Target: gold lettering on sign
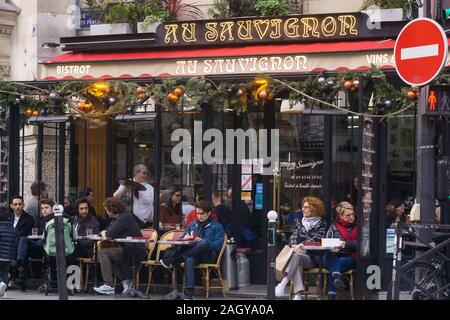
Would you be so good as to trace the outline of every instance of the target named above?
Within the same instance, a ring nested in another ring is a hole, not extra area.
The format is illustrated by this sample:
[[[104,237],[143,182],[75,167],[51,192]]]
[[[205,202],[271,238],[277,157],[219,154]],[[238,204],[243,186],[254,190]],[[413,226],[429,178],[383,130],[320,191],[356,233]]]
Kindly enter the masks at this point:
[[[236,59],[226,59],[225,71],[228,73],[232,73],[236,72],[235,66],[236,62]]]
[[[217,41],[217,40],[219,36],[217,29],[217,23],[215,22],[209,22],[211,23],[206,23],[206,30],[205,37],[206,41],[211,42]]]
[[[250,58],[250,63],[251,65],[249,69],[247,69],[251,72],[253,72],[257,71],[257,64],[258,58]]]
[[[337,28],[337,22],[333,17],[329,16],[330,17],[326,17],[322,22],[322,33],[327,37],[331,37],[335,35]]]
[[[270,58],[271,66],[271,70],[275,71],[279,71],[283,70],[282,67],[282,61],[281,57],[272,57]]]
[[[235,22],[221,22],[220,25],[222,28],[220,36],[220,40],[223,41],[227,40],[232,41],[234,40],[232,30],[234,23]],[[228,40],[225,34],[228,33]]]
[[[177,63],[176,74],[184,74],[186,73],[185,70],[186,61],[178,61],[177,60],[176,65]]]
[[[270,38],[272,39],[276,39],[281,37],[281,28],[282,20],[280,19],[272,19],[271,22],[271,27],[275,27],[274,28],[270,34]]]
[[[248,20],[244,21],[237,21],[238,26],[238,36],[240,40],[249,40],[253,39],[252,34],[252,29],[251,20]]]
[[[307,68],[306,64],[307,62],[307,57],[305,56],[295,56],[295,60],[297,63],[296,70],[302,70],[300,69],[306,70]]]
[[[309,38],[310,36],[310,31],[312,35],[314,37],[320,38],[320,34],[317,30],[319,26],[319,22],[317,18],[302,18],[301,21],[302,22],[304,26],[304,30],[303,37],[305,38]]]
[[[352,35],[358,35],[358,31],[355,28],[357,21],[356,22],[356,17],[351,15],[344,15],[338,17],[339,21],[341,21],[341,30],[340,34],[341,36]],[[347,30],[348,28],[348,33],[346,32]]]
[[[298,32],[299,26],[297,25],[298,21],[298,18],[289,18],[291,19],[287,19],[284,25],[284,31],[287,37],[292,38],[296,38],[300,36]]]
[[[194,61],[188,61],[187,72],[190,74],[196,74],[197,72],[197,65],[198,61],[196,60],[192,60]]]
[[[181,24],[183,31],[182,30],[182,35],[183,41],[188,42],[195,42],[196,40],[196,24],[194,23],[189,23],[191,24],[185,23]]]
[[[210,60],[205,60],[204,62],[205,66],[204,69],[204,73],[211,73],[213,69],[212,68],[212,62],[214,61]]]
[[[249,58],[239,58],[238,61],[239,65],[242,70],[247,70],[248,66],[250,61]]]
[[[260,39],[263,39],[267,33],[267,32],[269,28],[270,20],[268,19],[263,20],[259,19],[258,20],[254,20],[253,23],[256,30]]]
[[[269,68],[269,58],[265,57],[262,57],[259,61],[259,71],[262,72],[267,72]]]
[[[215,73],[222,73],[224,72],[223,67],[224,60],[222,59],[217,59],[213,62],[215,62],[214,69],[213,69]]]
[[[177,24],[168,24],[170,25],[165,25],[166,32],[165,39],[165,43],[178,43],[178,41],[176,33],[178,26]]]

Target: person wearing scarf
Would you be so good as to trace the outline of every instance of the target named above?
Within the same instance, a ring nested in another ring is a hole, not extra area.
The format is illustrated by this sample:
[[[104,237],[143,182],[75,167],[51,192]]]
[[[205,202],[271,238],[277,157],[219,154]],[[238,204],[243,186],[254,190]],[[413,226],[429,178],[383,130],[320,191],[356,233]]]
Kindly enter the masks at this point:
[[[337,290],[341,291],[345,289],[345,285],[342,278],[342,273],[354,268],[355,268],[357,241],[357,228],[353,205],[347,202],[340,202],[336,209],[338,216],[335,222],[330,227],[326,237],[341,239],[341,246],[326,254],[324,258],[324,266],[328,268],[332,278],[329,282],[329,289],[328,294],[329,300],[334,300],[337,294]]]
[[[300,245],[304,242],[319,242],[325,237],[327,228],[326,222],[323,218],[324,212],[324,205],[322,201],[315,197],[305,197],[302,201],[302,207],[303,217],[300,223],[297,224],[290,238],[290,246],[295,250],[285,271],[284,279],[275,287],[275,294],[278,298],[283,296],[287,284],[292,280],[294,288],[294,300],[301,300],[304,289],[302,276],[303,270],[313,268],[318,265],[320,259],[313,251],[308,252]]]
[[[74,224],[78,235],[83,236],[87,236],[87,229],[91,229],[94,235],[100,233],[99,223],[94,217],[91,213],[92,211],[90,206],[90,202],[84,197],[76,202],[74,207],[76,214],[74,220]],[[94,242],[91,240],[78,240],[77,243],[75,256],[78,258],[89,258],[93,256],[94,250]]]
[[[212,206],[209,201],[202,200],[197,203],[196,208],[197,219],[189,224],[180,239],[185,240],[196,240],[192,244],[179,246],[174,250],[165,253],[164,257],[160,262],[166,268],[170,268],[184,260],[184,271],[186,292],[185,299],[193,299],[195,283],[195,266],[199,263],[215,263],[218,255],[224,243],[224,230],[222,225],[211,217]]]

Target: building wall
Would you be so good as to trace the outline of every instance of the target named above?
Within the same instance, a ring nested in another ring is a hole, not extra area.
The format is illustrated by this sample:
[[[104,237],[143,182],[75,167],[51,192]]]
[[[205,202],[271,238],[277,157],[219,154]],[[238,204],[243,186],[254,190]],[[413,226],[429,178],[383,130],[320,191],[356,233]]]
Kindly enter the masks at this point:
[[[303,0],[303,9],[305,14],[335,13],[344,12],[355,12],[360,11],[363,1],[361,0],[342,0],[338,1],[334,0]],[[185,0],[185,2],[197,5],[206,15],[208,9],[213,7],[214,0]],[[301,4],[302,0],[297,0],[298,3]]]
[[[16,24],[16,19],[17,15],[20,11],[18,7],[8,1],[4,0],[0,0],[0,80],[9,80],[11,71],[11,55],[12,39],[14,35]]]
[[[12,48],[12,61],[11,79],[18,81],[32,81],[40,78],[40,69],[38,63],[51,57],[62,53],[61,49],[42,48],[42,44],[50,42],[59,43],[59,38],[71,35],[70,23],[71,19],[71,14],[70,7],[73,1],[69,0],[15,0],[16,5],[21,8],[21,12],[17,19],[17,27],[14,33]]]

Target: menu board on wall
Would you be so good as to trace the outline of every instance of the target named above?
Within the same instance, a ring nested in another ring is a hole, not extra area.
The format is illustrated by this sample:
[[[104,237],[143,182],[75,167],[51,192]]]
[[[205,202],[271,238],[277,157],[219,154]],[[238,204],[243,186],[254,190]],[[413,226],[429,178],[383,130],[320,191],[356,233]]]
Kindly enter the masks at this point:
[[[362,137],[362,159],[361,174],[362,204],[361,219],[362,223],[361,238],[361,256],[368,256],[370,253],[370,219],[371,215],[374,211],[373,194],[373,175],[375,152],[374,143],[375,139],[373,127],[373,120],[364,116],[363,122]]]
[[[9,150],[9,139],[7,133],[7,128],[5,123],[0,125],[0,206],[8,206],[8,166],[9,156],[8,158]]]
[[[312,161],[284,162],[281,163],[282,175],[282,188],[287,189],[305,189],[309,190],[314,189],[322,190],[322,169],[324,161],[320,160],[318,161]]]

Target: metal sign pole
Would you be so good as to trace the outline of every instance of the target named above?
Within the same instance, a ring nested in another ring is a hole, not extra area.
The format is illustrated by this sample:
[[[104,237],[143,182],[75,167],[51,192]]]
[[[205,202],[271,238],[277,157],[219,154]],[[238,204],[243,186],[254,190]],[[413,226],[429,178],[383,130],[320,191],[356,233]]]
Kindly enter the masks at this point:
[[[402,255],[402,245],[403,245],[402,241],[403,223],[398,219],[396,227],[395,242],[395,247],[393,255],[393,261],[392,282],[392,286],[391,290],[392,290],[391,294],[392,300],[399,300],[400,290],[399,285],[401,276],[400,271]]]
[[[64,219],[63,215],[64,207],[58,203],[57,205],[53,206],[54,220],[55,227],[56,253],[57,274],[58,290],[59,300],[68,300],[68,289],[66,284],[67,280],[67,275],[66,270],[67,270],[65,249],[64,232]]]
[[[276,233],[278,213],[272,210],[267,214],[268,222],[267,257],[268,255],[267,264],[267,300],[275,300],[275,275],[276,243]]]

